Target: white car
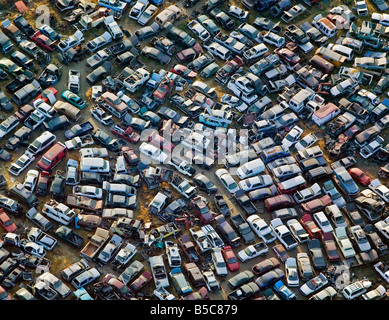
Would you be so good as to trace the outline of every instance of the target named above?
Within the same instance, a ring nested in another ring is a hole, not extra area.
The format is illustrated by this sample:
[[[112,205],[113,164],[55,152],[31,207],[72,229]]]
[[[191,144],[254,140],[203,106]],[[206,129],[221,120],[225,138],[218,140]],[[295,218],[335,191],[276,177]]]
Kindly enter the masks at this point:
[[[362,252],[367,252],[371,250],[371,246],[368,240],[364,231],[360,225],[350,226],[349,233],[351,238],[357,245]]]
[[[232,194],[236,193],[237,191],[241,190],[237,183],[235,181],[230,173],[225,169],[217,169],[215,173],[217,177],[225,188]]]
[[[313,133],[309,133],[309,134],[303,137],[300,141],[295,144],[295,148],[299,151],[303,150],[306,148],[308,148],[315,144],[318,140],[318,138]]]
[[[214,292],[220,290],[220,286],[212,270],[207,270],[203,272],[204,280],[205,278],[205,283],[207,288],[210,292]]]
[[[306,188],[302,190],[297,191],[293,196],[296,202],[299,203],[305,202],[313,199],[321,195],[322,193],[322,191],[320,186],[317,182],[310,187]]]
[[[24,183],[23,184],[26,189],[30,191],[34,191],[39,176],[39,172],[36,170],[32,169],[28,171],[25,177]]]
[[[291,147],[298,141],[303,132],[303,129],[296,125],[297,126],[294,126],[292,130],[286,135],[282,141],[282,146],[286,148],[290,148]]]
[[[224,276],[228,275],[228,271],[225,260],[224,259],[221,250],[221,248],[213,248],[213,252],[211,254],[211,259],[214,265],[216,273],[219,276]]]
[[[250,226],[254,231],[266,244],[274,242],[276,239],[276,237],[274,233],[264,219],[255,214],[254,214],[250,216],[246,220]]]
[[[284,46],[285,42],[285,38],[269,30],[269,31],[264,34],[262,38],[263,42],[270,44],[278,48],[280,48]]]
[[[361,280],[350,284],[343,289],[342,292],[343,296],[348,300],[352,300],[362,295],[366,292],[367,292],[367,289],[371,287],[372,283],[371,281],[365,280]]]
[[[85,185],[87,186],[74,186],[73,189],[73,194],[84,196],[91,198],[98,199],[102,199],[103,193],[103,192],[102,188],[100,188],[93,186],[89,186]]]
[[[298,241],[298,242],[303,243],[308,242],[310,238],[308,233],[305,230],[301,224],[297,219],[291,219],[286,222],[286,223],[289,229],[292,234]]]
[[[42,258],[43,257],[46,255],[46,251],[43,246],[31,241],[25,240],[23,242],[22,240],[21,246],[25,252]]]
[[[104,125],[107,126],[112,123],[113,123],[113,116],[104,111],[105,110],[98,106],[96,106],[90,110],[92,116],[98,121]]]
[[[323,233],[332,232],[333,230],[332,226],[331,226],[330,222],[324,213],[324,212],[321,211],[313,214],[313,218],[316,223],[323,232]]]
[[[50,272],[46,272],[37,277],[37,281],[42,281],[49,285],[52,288],[63,298],[67,297],[71,292],[70,288],[66,285],[58,278]]]
[[[271,170],[274,178],[280,181],[284,181],[285,180],[293,177],[301,173],[301,170],[299,166],[295,164],[290,164],[288,165],[283,165],[275,168]]]
[[[248,107],[248,105],[243,101],[237,97],[229,94],[224,94],[221,98],[221,103],[230,105],[232,107],[236,109],[240,112],[244,112]]]
[[[171,241],[165,241],[166,253],[166,254],[170,268],[180,267],[181,265],[182,260],[180,255],[179,250],[177,243],[175,243]]]
[[[114,258],[112,265],[117,264],[123,266],[127,265],[131,258],[135,256],[135,255],[138,251],[135,246],[130,243],[127,243],[126,246],[120,249]]]
[[[251,61],[258,59],[266,54],[269,50],[266,46],[265,44],[261,43],[243,52],[243,56],[246,60]]]
[[[16,176],[17,176],[31,164],[35,159],[35,157],[33,156],[27,156],[26,154],[22,154],[15,162],[11,164],[10,168],[8,170],[10,173]]]
[[[362,299],[367,300],[378,300],[383,298],[387,296],[387,292],[386,288],[382,285],[378,285],[377,288],[370,291],[362,295]]]
[[[299,288],[299,290],[304,296],[308,296],[311,294],[312,294],[317,291],[323,287],[328,284],[328,280],[324,274],[320,273],[319,275],[306,282],[306,283]]]
[[[227,14],[231,15],[231,16],[236,18],[240,20],[247,20],[249,13],[248,11],[244,11],[242,8],[232,5],[230,5],[227,11]]]
[[[9,133],[15,128],[19,125],[20,122],[18,118],[17,117],[12,115],[4,120],[0,125],[0,138],[2,138]]]
[[[373,191],[387,203],[389,203],[389,188],[381,183],[379,179],[375,179],[371,181],[371,183],[367,187]]]
[[[366,145],[360,149],[360,153],[359,151],[360,156],[366,159],[370,157],[379,151],[383,146],[384,140],[381,136],[378,136],[376,137]]]
[[[138,23],[142,25],[146,25],[150,20],[154,14],[158,11],[158,8],[154,5],[150,4],[147,8],[141,15],[137,21]]]
[[[372,21],[375,22],[379,23],[385,26],[389,26],[389,14],[382,13],[372,13]]]
[[[190,30],[201,40],[203,41],[207,41],[211,36],[209,32],[197,21],[196,20],[193,20],[189,21],[188,25],[187,25]]]
[[[323,300],[332,299],[337,293],[337,292],[332,286],[328,286],[312,296],[312,297],[309,298],[309,300]]]
[[[333,232],[334,237],[343,255],[346,259],[352,257],[354,257],[356,254],[351,242],[347,235],[346,228],[342,227],[337,227]]]
[[[64,52],[72,48],[81,43],[84,39],[83,33],[79,30],[77,30],[74,34],[61,41],[58,45],[59,50],[63,52]]]
[[[138,0],[135,5],[131,8],[129,15],[130,18],[136,20],[138,20],[142,14],[145,10],[149,3],[149,1],[147,0]]]
[[[158,148],[148,143],[145,142],[141,144],[139,148],[140,153],[144,154],[144,155],[153,160],[159,163],[163,163],[167,160],[168,156],[167,154],[163,152]]]
[[[285,274],[288,286],[295,287],[299,286],[299,279],[297,267],[297,263],[296,258],[292,257],[289,257],[285,262]]]
[[[245,179],[239,182],[239,186],[242,190],[247,191],[255,190],[256,189],[260,188],[267,187],[273,184],[273,181],[270,175],[258,175],[260,176],[256,176]]]
[[[32,104],[34,108],[44,115],[46,117],[51,119],[52,118],[57,114],[57,111],[51,106],[42,99],[36,99]]]

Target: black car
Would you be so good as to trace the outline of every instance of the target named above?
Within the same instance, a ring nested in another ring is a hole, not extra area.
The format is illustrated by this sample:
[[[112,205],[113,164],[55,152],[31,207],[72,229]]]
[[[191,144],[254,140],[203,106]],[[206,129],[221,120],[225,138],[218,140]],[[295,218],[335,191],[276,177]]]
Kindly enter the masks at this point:
[[[214,9],[209,12],[209,13],[214,19],[222,25],[222,27],[227,29],[231,30],[235,28],[235,21],[224,12],[221,10],[217,8]]]
[[[214,203],[217,210],[220,213],[224,216],[227,217],[231,215],[231,212],[222,194],[218,193],[214,195]]]
[[[323,251],[320,244],[320,240],[318,239],[311,239],[313,240],[309,240],[308,245],[309,254],[313,263],[314,268],[318,270],[326,269],[327,265],[324,256]]]
[[[92,134],[95,141],[108,149],[112,151],[119,151],[119,145],[118,140],[113,138],[106,133],[100,129],[97,130],[97,131]]]
[[[17,149],[21,146],[27,146],[28,144],[28,138],[29,138],[32,131],[32,130],[28,128],[25,126],[23,126],[15,132],[13,136],[8,139],[5,145],[5,147],[9,150],[15,150]]]
[[[35,65],[34,66],[33,60],[28,58],[25,54],[19,51],[16,51],[11,54],[11,60],[19,65],[24,68],[29,70],[33,69]]]
[[[76,124],[70,128],[70,129],[65,132],[65,138],[69,140],[75,137],[84,135],[92,132],[94,128],[94,126],[88,121],[85,122],[80,124]]]
[[[33,36],[35,32],[33,28],[24,17],[20,14],[19,14],[13,21],[17,28],[19,29],[29,37]]]
[[[100,66],[93,71],[87,75],[86,79],[87,81],[90,85],[94,85],[95,83],[104,79],[109,73],[111,69],[111,64],[107,61],[105,62],[104,62],[102,66]]]
[[[4,93],[4,92],[0,90],[0,108],[5,111],[9,111],[13,110],[13,107],[8,98]]]
[[[163,36],[161,37],[157,37],[153,38],[150,42],[150,44],[154,47],[171,56],[172,55],[175,53],[176,49],[176,47],[173,41]]]
[[[217,188],[208,177],[201,173],[197,173],[193,178],[193,179],[198,185],[200,190],[202,190],[208,193],[208,194],[217,192]]]
[[[120,42],[109,47],[110,52],[115,56],[130,50],[133,46],[130,40],[124,40]]]
[[[50,194],[54,197],[62,199],[65,197],[65,186],[66,178],[63,172],[59,171],[58,170],[55,176],[50,188]]]
[[[215,60],[214,56],[210,53],[206,53],[202,55],[193,60],[192,62],[188,63],[188,68],[195,71],[198,71],[204,68],[210,64]]]
[[[64,115],[62,115],[58,117],[55,117],[46,122],[43,123],[45,130],[52,132],[66,128],[70,123],[69,119]]]
[[[160,26],[155,22],[150,25],[151,26],[146,26],[135,31],[135,35],[137,36],[139,40],[144,40],[152,37],[159,33],[160,29]]]

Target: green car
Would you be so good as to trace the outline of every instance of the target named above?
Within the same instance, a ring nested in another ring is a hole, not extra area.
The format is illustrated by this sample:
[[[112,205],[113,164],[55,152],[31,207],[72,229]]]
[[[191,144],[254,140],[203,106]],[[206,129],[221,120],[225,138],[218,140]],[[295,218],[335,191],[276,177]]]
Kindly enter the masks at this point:
[[[208,78],[214,75],[220,68],[220,66],[215,62],[214,62],[210,64],[201,71],[199,75],[204,78]]]
[[[235,289],[246,283],[250,281],[253,281],[254,277],[254,274],[250,271],[249,270],[241,272],[230,279],[228,281],[228,285],[233,289]]]
[[[161,121],[161,118],[155,113],[151,111],[149,111],[146,107],[142,107],[144,108],[141,108],[138,116],[146,121],[150,121],[151,125],[154,126],[158,126]]]
[[[74,93],[69,90],[65,90],[62,94],[61,96],[68,102],[73,105],[79,108],[79,109],[83,109],[86,105],[86,103],[81,97]]]
[[[178,267],[171,269],[170,276],[171,278],[174,286],[179,295],[183,295],[191,293],[193,291],[190,285],[179,267]]]

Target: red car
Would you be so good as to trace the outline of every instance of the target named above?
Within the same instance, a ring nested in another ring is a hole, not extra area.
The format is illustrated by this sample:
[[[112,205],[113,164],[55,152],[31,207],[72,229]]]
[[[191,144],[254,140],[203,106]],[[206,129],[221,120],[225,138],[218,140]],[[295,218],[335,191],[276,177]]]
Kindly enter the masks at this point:
[[[152,280],[152,276],[150,272],[149,271],[145,271],[136,279],[131,283],[130,288],[131,289],[135,292],[137,292],[145,286]]]
[[[148,138],[148,142],[149,142],[153,145],[160,148],[161,150],[166,151],[170,153],[172,152],[175,146],[174,144],[170,142],[162,136],[158,134],[158,130],[157,132],[156,130],[152,132]]]
[[[176,56],[177,60],[182,63],[183,62],[193,61],[196,58],[204,51],[199,43],[197,43],[191,48],[185,49],[177,53]]]
[[[174,85],[174,80],[163,79],[157,88],[153,93],[153,98],[162,103],[163,102],[164,102],[168,95],[171,91]]]
[[[239,263],[231,247],[232,246],[225,246],[224,248],[223,246],[222,253],[223,257],[227,265],[228,270],[232,271],[231,272],[240,270],[239,269]]]
[[[240,71],[243,67],[244,65],[244,61],[238,56],[235,57],[235,58],[226,62],[217,72],[215,76],[215,79],[223,84],[225,84],[229,78],[229,77],[235,73]]]
[[[309,214],[304,214],[301,219],[300,221],[307,232],[311,238],[315,238],[320,239],[322,238],[322,231],[316,224],[312,219],[311,215]]]
[[[278,195],[271,197],[268,198],[264,201],[265,207],[268,211],[272,211],[283,208],[291,207],[295,205],[295,203],[294,199],[291,195],[285,194],[280,194],[282,195]]]
[[[189,294],[184,297],[183,296],[183,300],[210,300],[210,296],[209,296],[207,288],[203,286],[197,292],[193,292]]]
[[[127,300],[129,300],[133,297],[133,293],[124,283],[119,280],[113,274],[107,273],[103,280],[104,284],[112,286],[117,293],[122,297]]]
[[[38,195],[47,195],[47,194],[49,187],[50,173],[46,171],[41,171],[37,182],[36,193]]]
[[[198,73],[189,69],[187,66],[180,64],[176,64],[175,66],[171,68],[171,72],[177,74],[186,79],[193,80],[197,77]]]
[[[369,185],[371,181],[370,177],[367,176],[361,169],[357,168],[352,168],[348,170],[349,173],[354,180],[360,183],[365,186]]]
[[[135,144],[139,142],[140,140],[140,134],[139,134],[133,130],[134,129],[130,126],[129,125],[126,129],[122,126],[117,124],[114,124],[110,129],[112,133],[118,136],[123,139]]]
[[[318,212],[322,210],[327,206],[332,204],[332,200],[330,196],[329,195],[325,195],[320,198],[311,200],[305,203],[301,204],[301,206],[300,207],[304,214],[305,213],[313,213]]]
[[[18,121],[23,122],[35,109],[31,105],[27,104],[26,104],[13,114],[20,120]]]
[[[57,46],[56,45],[56,41],[53,41],[49,38],[39,31],[36,31],[34,35],[30,38],[36,43],[43,48],[51,52],[55,50]]]
[[[0,224],[7,232],[11,232],[11,233],[17,230],[17,227],[1,207],[0,212]]]
[[[297,54],[290,50],[286,48],[282,48],[274,51],[281,59],[288,63],[292,65],[295,65],[300,62],[301,59]]]
[[[278,258],[279,259],[283,262],[285,262],[289,257],[287,251],[282,244],[278,244],[273,246],[273,250],[276,254]]]
[[[323,241],[325,251],[329,261],[332,262],[336,262],[340,260],[339,252],[338,252],[334,239],[333,235],[331,232],[327,232],[323,234],[322,239],[322,243]]]
[[[205,224],[209,224],[213,222],[214,220],[214,216],[212,212],[208,206],[200,196],[196,196],[198,197],[193,198],[191,202],[190,201],[190,206],[194,211],[201,221]]]
[[[131,165],[135,165],[139,162],[139,158],[138,157],[132,148],[128,147],[122,147],[121,151],[122,153],[122,154],[130,166]]]
[[[50,102],[50,100],[53,98],[49,96],[55,96],[58,92],[58,90],[57,89],[53,87],[48,87],[50,88],[45,89],[42,93],[37,96],[36,101],[37,99],[41,99],[45,102],[51,103]]]

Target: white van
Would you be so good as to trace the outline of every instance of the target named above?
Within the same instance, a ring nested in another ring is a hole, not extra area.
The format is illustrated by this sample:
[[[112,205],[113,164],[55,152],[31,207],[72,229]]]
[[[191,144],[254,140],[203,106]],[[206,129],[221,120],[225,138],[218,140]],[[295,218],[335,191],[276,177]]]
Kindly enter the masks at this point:
[[[330,38],[336,35],[337,33],[337,29],[335,25],[327,18],[322,16],[321,14],[320,14],[316,16],[312,22],[313,25],[321,32],[329,38]]]
[[[236,172],[239,178],[242,179],[248,178],[261,173],[265,171],[265,166],[262,160],[258,158],[258,159],[253,160],[246,163],[239,167]]]
[[[172,23],[182,15],[182,12],[180,8],[176,5],[171,5],[158,14],[155,19],[155,22],[162,27],[164,27],[168,21]]]
[[[110,172],[110,168],[109,161],[105,160],[101,158],[81,158],[80,163],[80,171],[83,172],[94,172],[102,174],[109,174]]]
[[[56,141],[56,135],[48,131],[45,131],[38,137],[28,146],[26,151],[25,154],[29,156],[34,156],[48,147],[53,143]]]
[[[327,48],[343,56],[345,56],[347,61],[349,61],[353,60],[354,56],[354,53],[352,48],[339,44],[329,43],[331,44],[328,44]]]
[[[315,95],[315,93],[312,89],[308,88],[307,88],[300,90],[297,94],[292,97],[289,102],[289,108],[296,112],[298,112],[305,106],[308,101],[312,100]]]
[[[311,118],[313,122],[319,126],[320,126],[335,118],[341,111],[341,109],[339,108],[334,104],[330,102],[325,105],[321,107],[316,111],[314,113]]]
[[[343,295],[347,300],[351,300],[356,298],[367,292],[367,290],[372,284],[373,283],[367,280],[361,280],[353,283],[345,287],[342,291]]]

